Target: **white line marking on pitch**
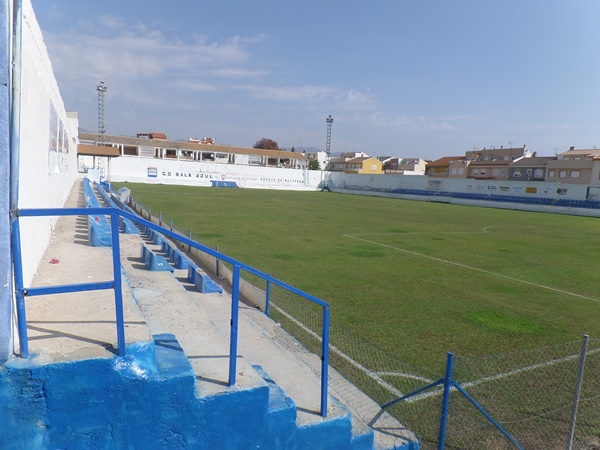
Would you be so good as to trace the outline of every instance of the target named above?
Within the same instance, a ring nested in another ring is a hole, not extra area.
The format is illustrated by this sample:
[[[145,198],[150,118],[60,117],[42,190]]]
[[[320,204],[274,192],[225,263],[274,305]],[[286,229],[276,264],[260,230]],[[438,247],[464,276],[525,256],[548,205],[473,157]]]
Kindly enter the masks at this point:
[[[596,302],[600,302],[600,300],[595,298],[589,297],[544,285],[539,284],[519,279],[485,270],[459,263],[442,259],[424,254],[377,242],[347,234],[342,234],[343,237],[357,240],[390,249],[439,262],[475,271],[525,284],[544,289]]]
[[[347,361],[353,366],[365,373],[388,391],[402,398],[404,394],[393,386],[386,382],[374,372],[365,367],[351,358],[333,345],[329,344],[329,349]],[[307,327],[302,323],[271,302],[271,307],[273,307],[290,320],[320,342],[322,342],[322,338],[316,333]],[[404,376],[410,378],[415,376],[411,374],[402,374],[398,373],[397,376]]]

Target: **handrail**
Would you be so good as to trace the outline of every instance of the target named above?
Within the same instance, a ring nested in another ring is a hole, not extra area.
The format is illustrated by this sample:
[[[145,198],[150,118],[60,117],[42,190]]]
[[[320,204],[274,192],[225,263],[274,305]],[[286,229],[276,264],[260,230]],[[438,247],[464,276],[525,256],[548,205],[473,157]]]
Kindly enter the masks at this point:
[[[236,380],[236,366],[238,331],[239,286],[240,270],[242,269],[252,274],[293,293],[320,306],[323,314],[321,348],[321,400],[320,415],[326,417],[327,411],[330,305],[323,301],[288,284],[221,253],[125,210],[112,207],[92,207],[90,208],[39,208],[17,209],[13,224],[13,239],[15,239],[15,270],[18,326],[21,349],[21,357],[25,358],[29,356],[25,306],[25,296],[107,289],[115,289],[115,299],[118,349],[119,356],[125,355],[124,319],[123,315],[122,292],[118,218],[123,217],[161,233],[191,248],[197,249],[232,265],[234,269],[232,297],[229,367],[229,386],[234,385]],[[34,287],[24,288],[23,283],[19,217],[54,216],[69,216],[72,215],[111,215],[112,249],[114,280],[105,282],[77,284],[47,287]]]
[[[237,298],[239,294],[239,268],[252,274],[293,293],[320,306],[323,312],[321,352],[321,408],[320,413],[324,418],[327,414],[328,371],[329,361],[329,333],[330,305],[322,300],[298,289],[265,273],[226,255],[165,228],[159,226],[128,211],[119,210],[120,215],[171,238],[183,244],[201,251],[232,265],[234,269],[234,275],[232,296],[236,297],[232,307],[232,321],[230,337],[230,344],[233,348],[233,342],[237,343],[237,313],[234,309],[238,306]],[[233,353],[230,353],[230,374],[229,385],[235,384],[235,369],[236,361]],[[237,276],[235,274],[237,268]]]
[[[113,289],[115,294],[115,302],[117,333],[117,348],[119,356],[124,356],[126,351],[125,342],[121,274],[118,219],[119,211],[115,208],[108,208],[94,207],[92,208],[69,208],[17,209],[12,224],[12,234],[14,254],[15,292],[17,305],[18,331],[20,343],[20,357],[25,358],[29,357],[29,353],[25,301],[25,297],[30,296],[78,292],[96,290]],[[19,217],[58,216],[68,216],[71,215],[81,216],[96,215],[111,215],[112,256],[113,264],[113,280],[101,282],[38,287],[25,287],[23,279],[21,245],[21,237],[19,221]]]

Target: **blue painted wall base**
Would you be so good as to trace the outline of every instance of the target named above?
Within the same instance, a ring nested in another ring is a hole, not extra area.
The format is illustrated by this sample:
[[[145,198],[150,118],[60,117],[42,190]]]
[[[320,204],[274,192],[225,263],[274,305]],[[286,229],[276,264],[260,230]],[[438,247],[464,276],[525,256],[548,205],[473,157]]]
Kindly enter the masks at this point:
[[[296,406],[260,368],[256,368],[266,381],[265,386],[247,389],[231,388],[227,393],[197,398],[196,393],[196,379],[191,365],[175,337],[167,334],[154,336],[153,342],[129,345],[126,357],[102,358],[36,366],[35,360],[13,359],[0,368],[0,403],[3,409],[0,424],[0,449],[94,448],[140,448],[191,449],[286,448],[373,449],[373,433],[352,437],[351,432],[351,419],[349,414],[336,418],[320,420],[308,426],[298,427],[296,423]]]

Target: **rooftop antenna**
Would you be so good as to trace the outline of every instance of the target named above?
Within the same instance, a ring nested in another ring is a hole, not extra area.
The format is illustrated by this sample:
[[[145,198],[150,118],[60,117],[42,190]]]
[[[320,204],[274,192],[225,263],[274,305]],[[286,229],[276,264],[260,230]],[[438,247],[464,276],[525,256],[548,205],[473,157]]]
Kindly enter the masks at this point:
[[[326,148],[325,149],[327,157],[329,158],[330,154],[331,133],[332,124],[334,120],[332,116],[328,115],[326,119],[327,127],[326,144]]]
[[[105,94],[107,87],[102,80],[97,87],[98,95],[98,130],[97,145],[104,145],[105,124],[104,123],[104,102]]]

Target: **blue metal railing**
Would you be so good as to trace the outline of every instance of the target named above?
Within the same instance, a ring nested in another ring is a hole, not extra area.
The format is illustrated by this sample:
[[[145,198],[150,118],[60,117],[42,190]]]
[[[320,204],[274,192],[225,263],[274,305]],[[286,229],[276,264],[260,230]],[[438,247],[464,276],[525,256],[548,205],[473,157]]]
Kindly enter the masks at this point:
[[[318,298],[311,295],[254,268],[238,261],[218,251],[205,246],[172,231],[172,219],[168,230],[127,211],[119,211],[119,214],[143,226],[158,232],[184,245],[201,251],[223,262],[231,264],[234,270],[234,276],[232,284],[232,300],[229,369],[229,385],[233,385],[235,381],[235,371],[236,365],[238,320],[240,270],[244,270],[264,280],[268,283],[278,286],[311,302],[316,304],[322,308],[321,376],[321,402],[320,413],[324,418],[327,414],[328,371],[329,361],[329,332],[330,310],[329,304]]]
[[[15,286],[18,320],[18,331],[20,342],[20,356],[24,358],[29,357],[26,313],[25,306],[25,297],[86,291],[113,289],[115,294],[115,301],[117,334],[118,354],[122,357],[125,353],[124,321],[123,310],[120,256],[118,219],[119,211],[115,208],[63,208],[61,209],[18,209],[12,224],[12,233],[14,257]],[[55,216],[70,216],[73,215],[77,216],[100,215],[111,215],[111,226],[113,270],[113,280],[102,282],[36,287],[25,287],[23,279],[20,224],[19,218],[24,217]]]
[[[237,352],[240,270],[244,270],[265,280],[269,284],[276,285],[320,306],[322,310],[321,375],[321,396],[320,413],[324,418],[327,414],[328,370],[329,362],[329,332],[330,310],[329,304],[315,297],[221,253],[174,232],[170,229],[164,228],[125,210],[109,207],[101,208],[25,209],[17,210],[12,225],[18,324],[21,357],[29,357],[25,298],[29,296],[107,289],[114,289],[115,299],[118,354],[122,357],[125,353],[125,344],[119,237],[119,217],[126,218],[140,225],[154,230],[178,242],[201,251],[233,266],[234,272],[232,295],[229,365],[229,387],[236,383],[236,360]],[[19,221],[19,217],[58,216],[67,216],[71,215],[87,216],[104,215],[111,215],[112,253],[114,280],[102,282],[40,287],[25,287],[23,282],[22,259],[20,244],[21,239]]]

